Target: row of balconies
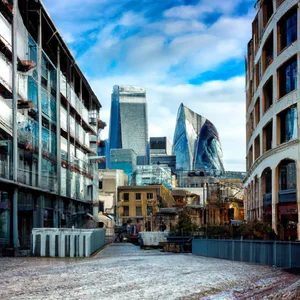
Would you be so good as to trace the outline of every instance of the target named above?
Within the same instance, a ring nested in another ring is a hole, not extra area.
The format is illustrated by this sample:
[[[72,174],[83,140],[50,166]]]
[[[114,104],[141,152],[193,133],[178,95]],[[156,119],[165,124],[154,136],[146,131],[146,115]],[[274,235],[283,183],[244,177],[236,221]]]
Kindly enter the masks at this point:
[[[60,84],[61,94],[68,100],[70,104],[77,112],[81,117],[83,121],[87,124],[96,132],[97,132],[97,122],[99,118],[99,114],[97,111],[93,110],[88,110],[84,105],[82,101],[80,101],[79,97],[78,97],[70,83],[68,83],[65,76],[61,73],[60,76],[61,81]]]

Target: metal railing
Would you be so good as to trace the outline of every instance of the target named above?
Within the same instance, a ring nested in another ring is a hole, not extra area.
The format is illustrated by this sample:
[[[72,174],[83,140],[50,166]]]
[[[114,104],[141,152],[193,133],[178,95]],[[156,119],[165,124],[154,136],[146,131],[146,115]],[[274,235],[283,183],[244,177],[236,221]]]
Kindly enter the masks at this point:
[[[12,170],[8,162],[6,161],[0,160],[0,177],[6,179],[10,180],[11,178],[12,180]]]
[[[194,238],[192,242],[192,253],[196,255],[226,259],[237,261],[240,261],[265,265],[272,265],[283,268],[293,268],[300,267],[300,243],[296,242],[261,240],[230,240],[202,239]]]

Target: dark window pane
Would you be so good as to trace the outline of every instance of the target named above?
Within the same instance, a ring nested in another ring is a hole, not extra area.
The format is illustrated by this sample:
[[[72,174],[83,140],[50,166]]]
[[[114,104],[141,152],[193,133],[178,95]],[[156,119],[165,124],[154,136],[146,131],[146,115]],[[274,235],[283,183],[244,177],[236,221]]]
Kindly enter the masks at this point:
[[[129,201],[129,193],[124,193],[124,201]]]

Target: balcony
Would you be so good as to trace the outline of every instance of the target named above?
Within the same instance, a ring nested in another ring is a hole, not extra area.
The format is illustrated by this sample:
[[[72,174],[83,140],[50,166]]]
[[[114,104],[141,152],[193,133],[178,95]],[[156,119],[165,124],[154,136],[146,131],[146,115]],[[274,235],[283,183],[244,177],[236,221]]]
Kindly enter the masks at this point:
[[[282,190],[278,192],[278,201],[279,203],[296,202],[297,200],[296,189],[290,189],[286,190]]]
[[[0,160],[0,177],[6,179],[10,180],[11,178],[12,180],[12,170],[10,165],[8,161],[2,160]]]

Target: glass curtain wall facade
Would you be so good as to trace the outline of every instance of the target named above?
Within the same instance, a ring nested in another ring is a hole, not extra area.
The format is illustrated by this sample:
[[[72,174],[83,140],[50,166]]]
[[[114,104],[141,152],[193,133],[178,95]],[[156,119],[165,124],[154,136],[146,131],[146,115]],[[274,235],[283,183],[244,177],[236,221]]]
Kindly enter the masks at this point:
[[[147,113],[146,92],[144,88],[131,86],[119,86],[115,85],[113,89],[111,107],[110,130],[109,137],[110,149],[132,149],[137,155],[137,163],[143,165],[148,163],[148,120]]]
[[[72,225],[72,215],[78,215],[91,209],[93,199],[98,199],[97,161],[90,162],[88,157],[96,155],[92,143],[97,141],[97,124],[101,105],[78,66],[74,64],[75,60],[59,34],[41,1],[13,1],[16,6],[14,16],[11,11],[9,1],[2,1],[0,5],[0,68],[1,72],[0,81],[0,249],[4,240],[5,247],[30,247],[30,233],[33,227],[66,227],[83,225],[79,217]],[[12,22],[17,22],[15,51],[17,58],[17,71],[13,73],[15,62],[12,58]],[[13,111],[12,107],[13,87],[17,93],[17,102],[16,123],[13,123]],[[17,159],[13,161],[13,132],[15,128],[17,135]],[[13,75],[16,80],[16,87],[12,81]],[[16,166],[17,174],[12,172]]]
[[[181,104],[178,111],[173,143],[173,154],[176,155],[176,169],[181,171],[186,170],[215,170],[224,173],[223,155],[218,133],[215,127],[210,121]]]

